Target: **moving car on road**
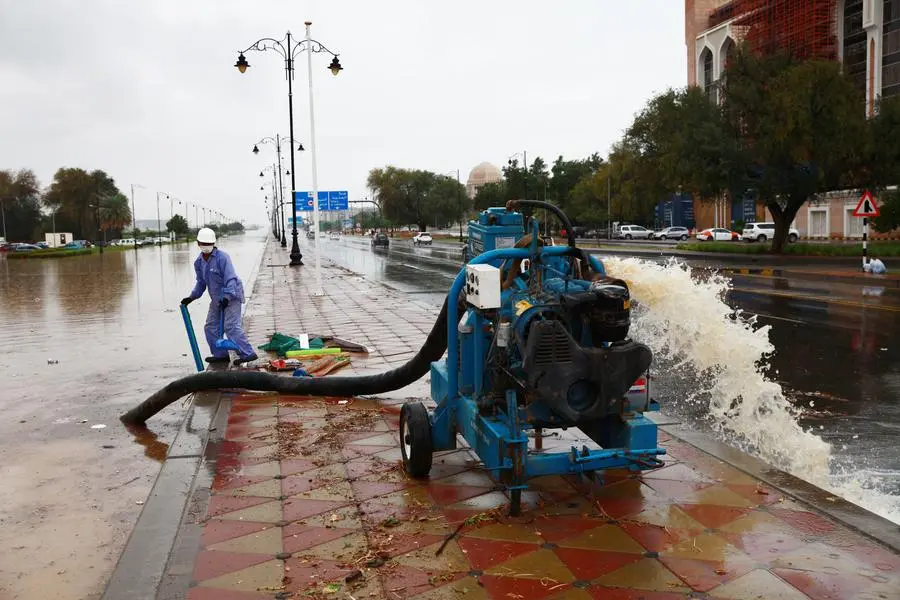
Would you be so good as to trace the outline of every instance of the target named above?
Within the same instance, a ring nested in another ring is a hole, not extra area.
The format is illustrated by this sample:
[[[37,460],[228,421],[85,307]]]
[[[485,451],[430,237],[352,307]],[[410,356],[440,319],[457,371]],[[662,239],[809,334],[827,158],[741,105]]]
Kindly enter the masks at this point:
[[[635,225],[623,225],[617,230],[615,237],[619,239],[631,240],[632,239],[649,239],[652,233],[651,230]]]
[[[685,227],[675,226],[671,226],[651,234],[653,239],[666,240],[672,239],[673,240],[679,240],[684,241],[688,239],[690,234],[689,230]]]
[[[380,246],[387,248],[389,245],[389,238],[385,233],[381,232],[376,232],[372,238],[371,242],[371,246],[374,248]]]
[[[315,234],[314,230],[310,229],[309,231],[308,229],[306,236],[308,240],[312,240],[315,239]]]
[[[761,242],[765,242],[774,238],[775,232],[775,226],[774,222],[753,222],[745,224],[742,234],[743,239],[748,242],[756,241]],[[800,236],[799,230],[792,226],[790,226],[788,236],[788,241],[792,243],[797,241]]]
[[[329,239],[333,241],[339,241],[341,238],[340,234],[336,232],[331,232],[329,236]]]
[[[742,239],[742,236],[736,232],[731,231],[723,228],[710,228],[699,232],[695,238],[699,241],[738,241]]]
[[[427,232],[419,232],[413,239],[413,245],[432,245],[433,240],[431,234]]]

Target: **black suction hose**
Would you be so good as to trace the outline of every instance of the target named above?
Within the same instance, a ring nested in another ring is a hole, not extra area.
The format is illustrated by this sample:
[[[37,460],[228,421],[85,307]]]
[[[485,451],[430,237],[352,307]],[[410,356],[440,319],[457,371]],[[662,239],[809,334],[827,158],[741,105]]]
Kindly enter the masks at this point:
[[[550,203],[536,200],[509,200],[506,205],[506,210],[514,210],[520,206],[532,206],[553,212],[557,216],[564,226],[567,234],[568,246],[574,248],[576,245],[575,235],[570,221],[567,215],[558,207]]]
[[[411,360],[398,368],[375,375],[354,377],[297,378],[250,371],[213,371],[194,374],[172,382],[120,417],[121,421],[127,425],[140,425],[169,405],[186,395],[205,390],[237,388],[258,391],[269,391],[287,395],[306,395],[348,397],[383,393],[401,388],[414,382],[429,372],[431,363],[440,359],[447,348],[447,324],[448,302],[446,298],[439,316],[421,349]]]

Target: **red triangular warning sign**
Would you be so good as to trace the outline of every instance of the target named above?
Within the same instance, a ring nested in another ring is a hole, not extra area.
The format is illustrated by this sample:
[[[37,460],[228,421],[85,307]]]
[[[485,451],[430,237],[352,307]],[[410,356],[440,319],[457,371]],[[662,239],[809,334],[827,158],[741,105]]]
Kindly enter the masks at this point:
[[[865,190],[858,203],[853,213],[853,216],[860,217],[872,217],[879,216],[880,212],[874,198],[869,190]]]

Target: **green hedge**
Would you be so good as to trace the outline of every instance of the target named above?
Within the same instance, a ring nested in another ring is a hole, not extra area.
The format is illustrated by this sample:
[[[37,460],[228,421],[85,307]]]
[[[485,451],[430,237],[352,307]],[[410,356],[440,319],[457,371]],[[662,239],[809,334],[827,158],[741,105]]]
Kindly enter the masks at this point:
[[[69,249],[52,249],[36,250],[28,252],[10,252],[7,256],[11,259],[49,258],[59,258],[73,256],[87,255],[92,253],[93,249],[89,248]]]
[[[803,256],[862,257],[862,244],[830,244],[804,243],[786,244],[782,254]],[[679,250],[702,252],[713,252],[737,254],[771,254],[771,244],[765,243],[725,242],[693,242],[679,244],[675,247]],[[900,242],[874,242],[869,244],[868,253],[870,257],[893,257],[900,256]]]

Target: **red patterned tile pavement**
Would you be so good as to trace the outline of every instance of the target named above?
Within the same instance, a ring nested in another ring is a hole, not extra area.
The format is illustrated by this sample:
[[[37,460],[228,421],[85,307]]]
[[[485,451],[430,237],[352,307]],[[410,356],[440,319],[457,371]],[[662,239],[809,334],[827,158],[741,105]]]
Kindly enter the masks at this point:
[[[642,475],[613,474],[604,485],[559,477],[535,479],[526,511],[516,519],[505,515],[506,492],[487,478],[468,449],[437,455],[431,480],[409,480],[397,458],[397,404],[394,400],[305,398],[250,393],[234,395],[222,453],[215,463],[215,477],[187,597],[192,600],[274,598],[533,600],[574,598],[666,600],[693,597],[732,599],[900,599],[900,559],[898,555],[676,438],[662,434],[662,446],[672,450],[663,469]],[[317,304],[317,330],[366,324],[354,299],[329,309]],[[289,300],[274,286],[270,294],[255,292],[255,302],[307,300],[302,278],[286,274],[296,286]],[[304,332],[314,330],[303,311]],[[424,331],[430,320],[421,317],[416,321]],[[263,272],[257,286],[270,285]],[[250,328],[258,342],[264,333]],[[395,313],[392,319],[414,320]]]

